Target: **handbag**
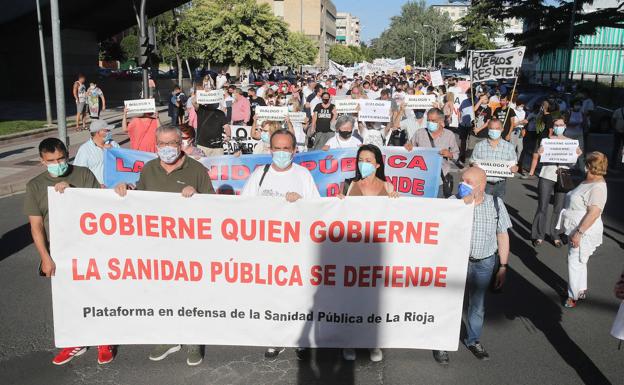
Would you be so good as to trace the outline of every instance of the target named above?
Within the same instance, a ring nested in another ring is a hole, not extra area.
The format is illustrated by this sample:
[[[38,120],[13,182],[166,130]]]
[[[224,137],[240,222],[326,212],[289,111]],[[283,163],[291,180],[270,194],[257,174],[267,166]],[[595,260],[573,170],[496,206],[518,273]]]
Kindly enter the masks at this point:
[[[573,181],[571,173],[569,169],[562,168],[558,168],[556,172],[557,174],[557,179],[555,188],[556,192],[566,193],[574,189],[575,187],[574,181]]]

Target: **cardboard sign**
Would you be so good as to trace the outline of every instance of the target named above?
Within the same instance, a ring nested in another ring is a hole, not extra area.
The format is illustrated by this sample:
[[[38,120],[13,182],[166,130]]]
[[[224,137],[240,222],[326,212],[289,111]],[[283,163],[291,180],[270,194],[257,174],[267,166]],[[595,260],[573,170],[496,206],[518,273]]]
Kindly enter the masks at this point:
[[[544,152],[541,154],[540,161],[544,163],[550,163],[569,164],[576,163],[578,157],[577,150],[579,146],[578,140],[543,139],[541,143]]]
[[[304,123],[307,117],[306,113],[304,112],[289,112],[288,115],[289,118],[292,123]]]
[[[361,108],[358,115],[358,120],[365,122],[390,122],[391,116],[391,101],[375,100],[361,100]]]
[[[514,173],[512,172],[510,168],[517,164],[515,161],[507,161],[485,160],[474,160],[474,164],[475,164],[480,168],[485,171],[487,176],[492,177],[510,178],[514,177]]]
[[[428,109],[433,108],[436,99],[435,95],[407,95],[405,98],[406,108],[411,109]]]
[[[430,74],[432,85],[435,87],[440,86],[444,84],[443,78],[440,70],[436,71],[431,71]]]
[[[135,100],[125,100],[124,105],[127,109],[128,114],[136,114],[155,113],[156,110],[155,105],[155,99],[137,99]]]
[[[471,51],[470,59],[471,77],[473,82],[499,79],[514,78],[518,77],[524,54],[525,47],[515,47],[517,48],[483,51]]]
[[[358,112],[357,108],[360,104],[360,99],[339,99],[334,102],[337,114],[345,114],[356,113]]]
[[[259,121],[263,121],[267,120],[272,121],[284,121],[289,112],[288,111],[288,107],[259,106],[257,106],[255,111],[255,115]]]
[[[221,104],[224,100],[224,90],[217,90],[207,91],[197,90],[196,93],[196,99],[197,103],[202,105],[207,104]]]

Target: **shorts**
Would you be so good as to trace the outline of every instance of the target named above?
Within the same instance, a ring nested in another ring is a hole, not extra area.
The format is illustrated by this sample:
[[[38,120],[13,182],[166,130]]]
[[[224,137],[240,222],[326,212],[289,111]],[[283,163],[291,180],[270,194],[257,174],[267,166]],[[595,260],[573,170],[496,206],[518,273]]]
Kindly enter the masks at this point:
[[[76,110],[77,110],[76,114],[81,114],[85,113],[86,106],[86,102],[84,101],[82,102],[76,102]]]

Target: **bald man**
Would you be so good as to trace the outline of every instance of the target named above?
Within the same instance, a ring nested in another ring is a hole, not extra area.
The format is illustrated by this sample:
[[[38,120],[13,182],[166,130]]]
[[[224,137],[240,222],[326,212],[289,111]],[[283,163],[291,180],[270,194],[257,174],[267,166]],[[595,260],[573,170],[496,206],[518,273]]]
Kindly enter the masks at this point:
[[[487,178],[484,171],[476,167],[470,167],[462,175],[462,180],[458,187],[457,198],[463,199],[468,204],[475,203],[470,252],[466,282],[469,301],[466,320],[467,336],[464,343],[478,360],[489,360],[489,355],[480,342],[484,316],[484,298],[493,274],[495,274],[495,289],[500,289],[505,281],[509,252],[509,242],[508,229],[512,227],[511,221],[504,204],[502,200],[485,192]],[[449,361],[448,351],[434,351],[434,357],[437,362],[443,365],[448,365]],[[500,259],[500,268],[495,272],[497,254]]]

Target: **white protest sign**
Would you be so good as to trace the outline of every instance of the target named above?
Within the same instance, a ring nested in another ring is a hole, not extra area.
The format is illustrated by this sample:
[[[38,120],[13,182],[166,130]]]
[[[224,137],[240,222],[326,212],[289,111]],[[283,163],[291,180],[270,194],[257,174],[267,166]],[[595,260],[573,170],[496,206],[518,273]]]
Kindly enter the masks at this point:
[[[156,110],[155,105],[155,99],[137,99],[135,100],[125,100],[124,103],[125,108],[127,108],[128,114],[136,114],[155,113]]]
[[[357,107],[361,104],[359,99],[339,99],[334,101],[335,108],[337,114],[344,114],[357,113],[358,111]]]
[[[411,109],[428,109],[432,108],[436,100],[435,95],[407,95],[405,98],[406,108]]]
[[[440,70],[436,71],[431,71],[430,74],[431,81],[433,86],[435,87],[440,86],[444,84],[443,78]]]
[[[516,161],[508,161],[486,160],[479,160],[475,159],[474,162],[478,167],[485,171],[486,175],[490,177],[496,177],[507,178],[514,177],[514,173],[513,173],[510,168],[516,165]]]
[[[574,140],[568,139],[564,140],[554,139],[544,139],[540,142],[543,148],[543,152],[540,157],[540,162],[545,163],[552,163],[567,164],[576,163],[578,157],[577,150],[579,146],[578,140]]]
[[[288,115],[288,107],[261,106],[257,106],[255,111],[255,115],[259,121],[269,120],[272,121],[284,121],[286,116]]]
[[[370,100],[362,99],[358,116],[358,120],[365,122],[390,122],[391,116],[391,101],[375,100]]]
[[[242,154],[252,154],[255,147],[260,141],[256,140],[251,137],[251,126],[242,126],[232,125],[231,128],[232,135],[232,139],[228,145],[228,153],[233,154],[237,148],[233,148],[235,142]]]
[[[288,112],[288,116],[291,122],[294,123],[304,123],[307,117],[307,114],[304,112]]]
[[[478,81],[483,81],[518,77],[520,68],[522,63],[525,50],[525,47],[518,47],[514,48],[485,51],[471,51],[470,57],[471,73],[471,78],[473,82]]]
[[[224,90],[217,90],[207,91],[197,90],[196,93],[196,99],[197,103],[202,105],[207,104],[221,104],[224,100]]]
[[[131,191],[122,199],[111,190],[71,188],[61,194],[49,189],[51,252],[55,259],[56,271],[52,285],[55,345],[59,347],[132,344],[185,344],[362,348],[370,347],[457,350],[474,209],[460,200],[430,199],[379,199],[375,196],[344,200],[320,198],[285,204],[283,198],[198,194],[186,199],[178,193]]]

